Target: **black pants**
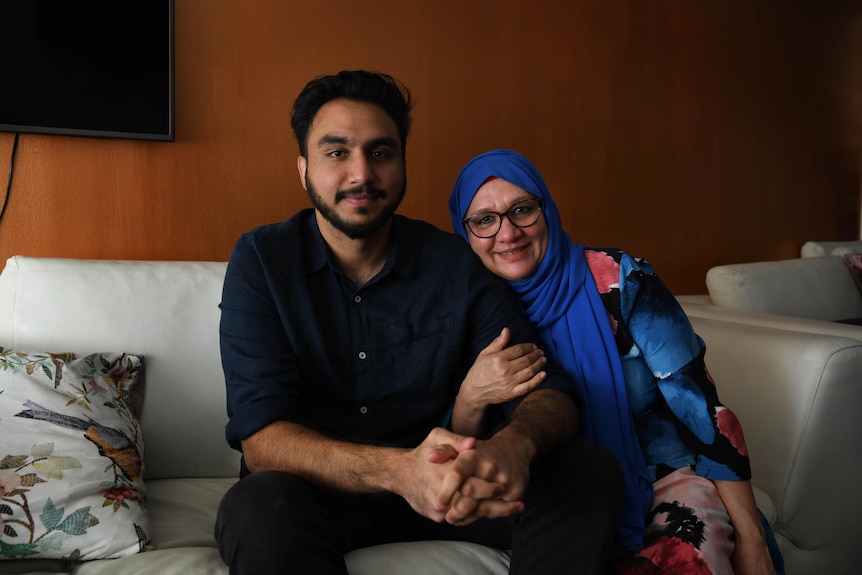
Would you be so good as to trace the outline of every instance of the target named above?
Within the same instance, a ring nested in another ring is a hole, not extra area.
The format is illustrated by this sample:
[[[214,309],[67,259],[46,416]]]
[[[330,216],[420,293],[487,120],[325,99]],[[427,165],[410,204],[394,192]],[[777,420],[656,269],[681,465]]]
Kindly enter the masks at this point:
[[[401,497],[391,494],[359,495],[342,493],[317,487],[296,476],[282,472],[258,472],[243,478],[227,492],[219,507],[215,534],[223,560],[229,565],[231,575],[289,574],[346,575],[344,554],[353,549],[389,542],[425,540],[460,540],[513,551],[509,573],[518,575],[571,574],[604,574],[618,516],[623,487],[619,466],[611,455],[593,443],[578,438],[574,439],[533,464],[529,486],[524,496],[525,510],[519,517],[480,520],[466,526],[454,526],[429,520],[416,513]]]

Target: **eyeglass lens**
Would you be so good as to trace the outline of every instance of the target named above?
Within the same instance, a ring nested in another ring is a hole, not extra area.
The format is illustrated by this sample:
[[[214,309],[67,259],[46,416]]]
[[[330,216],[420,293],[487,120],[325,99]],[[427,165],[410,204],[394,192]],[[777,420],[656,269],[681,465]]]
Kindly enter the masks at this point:
[[[502,213],[490,212],[479,213],[467,218],[466,222],[471,231],[478,237],[483,238],[492,237],[498,233],[502,225],[502,216],[505,215],[514,226],[522,228],[531,226],[537,221],[541,210],[539,200],[530,199],[518,203],[510,207],[507,211]]]

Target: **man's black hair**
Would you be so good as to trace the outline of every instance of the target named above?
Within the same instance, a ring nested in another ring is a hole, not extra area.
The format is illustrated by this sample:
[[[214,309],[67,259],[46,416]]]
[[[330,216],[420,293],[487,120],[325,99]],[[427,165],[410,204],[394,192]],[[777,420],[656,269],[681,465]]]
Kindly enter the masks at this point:
[[[411,112],[413,105],[410,92],[401,82],[386,74],[361,70],[341,72],[331,75],[318,77],[308,82],[295,101],[292,114],[291,124],[300,149],[301,156],[307,157],[309,131],[314,118],[322,106],[331,101],[339,98],[378,105],[392,118],[396,125],[401,139],[402,154],[405,150],[411,122]]]

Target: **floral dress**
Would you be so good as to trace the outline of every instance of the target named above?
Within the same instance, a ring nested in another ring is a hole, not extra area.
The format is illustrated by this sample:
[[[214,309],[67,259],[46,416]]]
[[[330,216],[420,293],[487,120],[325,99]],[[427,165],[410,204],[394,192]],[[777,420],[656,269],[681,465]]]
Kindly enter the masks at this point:
[[[705,344],[694,332],[683,310],[646,260],[635,258],[622,250],[586,248],[585,256],[607,311],[622,362],[634,423],[646,463],[654,481],[654,504],[648,517],[644,548],[635,553],[622,552],[614,558],[615,572],[628,574],[651,573],[673,574],[724,573],[732,575],[733,532],[729,517],[711,479],[738,481],[751,479],[751,471],[742,428],[735,414],[720,402],[715,385],[704,364]],[[772,558],[778,566],[780,559],[775,547]]]

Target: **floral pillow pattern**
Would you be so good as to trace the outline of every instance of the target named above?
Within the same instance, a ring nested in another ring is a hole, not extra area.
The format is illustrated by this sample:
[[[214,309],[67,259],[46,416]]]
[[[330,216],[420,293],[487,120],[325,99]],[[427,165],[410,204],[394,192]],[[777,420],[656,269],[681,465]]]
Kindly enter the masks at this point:
[[[121,353],[92,354],[79,357],[70,353],[57,354],[12,351],[0,348],[0,559],[45,558],[80,560],[121,557],[147,549],[151,527],[145,504],[146,493],[143,481],[143,439],[135,408],[135,386],[143,386],[143,357]]]

